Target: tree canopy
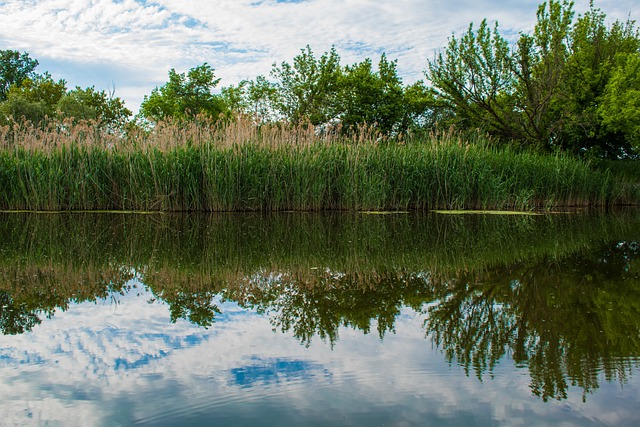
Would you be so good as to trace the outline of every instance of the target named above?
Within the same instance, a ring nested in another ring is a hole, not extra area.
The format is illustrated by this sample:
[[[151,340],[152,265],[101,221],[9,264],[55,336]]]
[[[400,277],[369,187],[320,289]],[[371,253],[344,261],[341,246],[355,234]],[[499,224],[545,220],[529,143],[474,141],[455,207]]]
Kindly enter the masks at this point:
[[[72,90],[67,90],[67,83],[64,79],[54,80],[48,72],[40,74],[35,71],[39,61],[30,58],[27,53],[21,54],[17,51],[5,50],[0,52],[0,125],[10,121],[23,119],[35,124],[41,124],[50,119],[93,120],[106,130],[113,131],[123,128],[132,114],[130,110],[125,107],[123,100],[104,91],[97,91],[94,86],[83,89],[78,87]]]
[[[317,58],[308,45],[293,60],[292,64],[285,62],[274,64],[270,76],[273,81],[264,76],[259,76],[254,80],[245,80],[236,87],[222,89],[230,103],[239,112],[253,116],[258,122],[280,120],[294,124],[309,123],[314,126],[322,127],[328,124],[340,124],[343,132],[351,132],[363,125],[371,126],[384,135],[397,134],[406,130],[416,123],[423,124],[431,116],[427,113],[435,98],[421,80],[405,88],[397,70],[397,61],[391,61],[383,53],[375,68],[372,60],[368,58],[359,63],[342,67],[339,56],[334,48]]]
[[[5,101],[11,85],[20,85],[26,79],[36,77],[35,69],[38,65],[38,61],[29,57],[28,53],[25,52],[21,54],[17,51],[9,50],[0,50],[0,101]]]
[[[589,11],[574,20],[573,2],[550,0],[538,6],[536,26],[532,34],[521,33],[516,43],[512,45],[500,34],[498,24],[490,28],[487,20],[483,20],[477,30],[471,25],[461,38],[451,37],[446,49],[429,62],[426,73],[444,107],[452,112],[453,122],[462,127],[483,129],[502,140],[546,150],[563,150],[583,155],[590,154],[612,158],[616,158],[636,154],[637,140],[633,135],[634,104],[613,99],[621,95],[620,86],[634,85],[632,76],[624,71],[627,59],[637,56],[640,48],[640,37],[633,21],[622,22],[618,21],[607,27],[605,20],[606,15],[591,3]],[[632,121],[614,117],[623,110]]]
[[[214,70],[206,63],[191,69],[186,73],[177,73],[175,69],[169,70],[169,81],[163,86],[154,88],[149,96],[145,96],[140,108],[140,115],[148,120],[155,121],[166,119],[171,117],[179,119],[189,119],[201,114],[216,118],[224,112],[224,103],[221,97],[212,92],[221,80],[215,77]]]

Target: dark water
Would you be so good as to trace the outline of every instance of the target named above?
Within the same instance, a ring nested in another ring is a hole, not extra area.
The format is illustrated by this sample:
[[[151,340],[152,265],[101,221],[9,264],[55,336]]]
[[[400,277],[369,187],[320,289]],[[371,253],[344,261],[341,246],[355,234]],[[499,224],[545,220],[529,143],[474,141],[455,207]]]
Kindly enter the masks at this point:
[[[640,422],[640,211],[621,213],[524,216],[317,214],[128,215],[124,214],[0,214],[0,425],[105,426],[123,425],[344,426],[391,426],[494,425],[637,426]]]

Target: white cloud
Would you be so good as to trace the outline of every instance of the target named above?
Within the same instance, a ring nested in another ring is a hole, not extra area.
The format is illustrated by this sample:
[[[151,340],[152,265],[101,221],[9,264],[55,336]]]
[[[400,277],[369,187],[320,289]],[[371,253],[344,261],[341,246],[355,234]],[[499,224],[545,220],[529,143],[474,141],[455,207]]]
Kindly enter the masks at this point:
[[[31,1],[8,0],[0,3],[0,48],[27,51],[58,78],[67,78],[72,85],[95,85],[102,89],[113,80],[129,106],[135,109],[152,88],[165,82],[169,68],[185,71],[206,61],[215,68],[224,86],[269,72],[273,62],[289,61],[308,43],[318,55],[335,45],[346,64],[386,52],[391,59],[399,58],[399,71],[409,83],[421,77],[427,60],[446,43],[447,37],[464,29],[470,21],[479,21],[485,17],[498,20],[505,31],[515,34],[532,29],[539,0],[476,1],[446,0],[310,0],[297,2],[242,0],[189,1],[179,0],[136,1],[132,0],[53,0]],[[634,10],[635,0],[599,1],[603,10],[613,18],[625,19]],[[89,75],[82,74],[88,64],[98,64],[106,69]],[[577,1],[576,10],[581,11],[588,9],[588,0]],[[63,68],[56,68],[60,64],[69,64]]]

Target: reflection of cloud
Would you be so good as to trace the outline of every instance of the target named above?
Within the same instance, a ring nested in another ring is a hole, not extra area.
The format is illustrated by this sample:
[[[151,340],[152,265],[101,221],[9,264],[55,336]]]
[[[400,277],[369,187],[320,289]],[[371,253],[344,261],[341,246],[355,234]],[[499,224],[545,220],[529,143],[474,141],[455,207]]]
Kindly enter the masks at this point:
[[[322,366],[318,364],[314,364],[304,360],[286,359],[288,358],[264,359],[255,356],[250,362],[250,364],[240,367],[231,369],[232,383],[244,387],[249,387],[257,383],[264,384],[278,383],[282,381],[303,380],[311,380],[318,372],[322,373]],[[325,375],[330,375],[326,371]]]
[[[308,349],[290,335],[274,332],[268,319],[229,303],[217,302],[223,313],[208,331],[181,320],[172,325],[166,305],[145,303],[149,294],[123,296],[117,304],[104,303],[75,305],[37,326],[30,334],[0,337],[0,412],[6,415],[0,425],[43,425],[48,422],[69,425],[181,424],[185,420],[200,424],[243,425],[267,424],[274,419],[289,425],[304,425],[310,423],[366,425],[444,425],[494,424],[527,425],[560,421],[572,426],[612,422],[618,425],[629,425],[640,416],[637,404],[640,400],[639,381],[632,378],[622,393],[616,393],[616,384],[602,386],[608,393],[591,396],[583,405],[579,391],[571,392],[568,401],[544,403],[530,394],[528,372],[514,369],[509,360],[503,360],[494,371],[494,379],[485,378],[483,382],[465,376],[462,368],[448,365],[423,334],[423,317],[406,308],[398,317],[394,334],[387,334],[382,342],[376,335],[341,327],[340,338],[334,347],[316,340]]]
[[[273,62],[288,61],[308,43],[318,52],[326,51],[334,44],[347,64],[387,52],[390,58],[399,58],[399,72],[410,81],[421,77],[427,61],[435,50],[445,46],[447,37],[465,29],[469,22],[486,18],[499,21],[505,32],[513,35],[532,29],[539,0],[529,1],[396,0],[325,0],[291,1],[219,0],[211,1],[158,0],[154,1],[114,0],[50,0],[36,1],[8,0],[0,3],[0,42],[6,48],[26,50],[41,61],[57,78],[66,78],[73,84],[106,86],[113,80],[129,107],[137,108],[144,94],[166,81],[168,70],[172,67],[182,71],[206,61],[216,68],[224,86],[245,78],[253,78],[258,74],[268,74]],[[635,0],[604,0],[597,3],[610,17],[624,19],[637,9]],[[93,75],[83,75],[88,63],[106,68]],[[586,1],[577,3],[576,10],[583,12],[588,6]]]

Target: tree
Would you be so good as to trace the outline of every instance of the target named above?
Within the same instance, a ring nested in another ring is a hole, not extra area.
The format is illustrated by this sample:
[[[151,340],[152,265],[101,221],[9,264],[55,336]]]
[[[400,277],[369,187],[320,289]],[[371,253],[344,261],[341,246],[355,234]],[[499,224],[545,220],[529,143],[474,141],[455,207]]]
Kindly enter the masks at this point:
[[[225,107],[225,113],[232,114],[243,113],[245,109],[244,98],[244,80],[237,86],[231,85],[226,87],[222,87],[220,95]]]
[[[447,123],[452,120],[453,113],[438,99],[435,90],[426,86],[421,79],[413,84],[403,88],[404,109],[403,120],[401,127],[401,131],[430,131],[439,126],[447,126]]]
[[[17,120],[23,118],[33,123],[41,123],[47,118],[52,118],[56,115],[57,105],[60,100],[66,93],[66,83],[64,80],[54,81],[48,73],[41,76],[37,76],[33,79],[28,78],[22,81],[21,85],[14,85],[10,87],[5,101],[0,103],[0,123],[12,118]]]
[[[276,109],[277,91],[275,84],[267,80],[266,76],[260,75],[254,80],[244,80],[239,83],[237,87],[233,86],[222,88],[222,95],[228,108],[233,111],[252,116],[256,123],[261,123],[275,121],[278,117],[278,113]]]
[[[404,96],[402,82],[397,73],[397,62],[388,60],[385,54],[381,55],[377,72],[372,69],[372,61],[368,58],[361,62],[344,68],[344,73],[340,76],[337,106],[339,117],[346,130],[350,131],[365,123],[374,126],[386,135],[399,130],[404,122]]]
[[[472,24],[460,40],[452,37],[446,50],[429,63],[427,74],[445,107],[455,111],[456,122],[464,128],[481,128],[505,140],[515,140],[530,146],[549,149],[553,143],[557,125],[556,114],[551,114],[552,106],[559,105],[556,101],[558,88],[564,73],[564,64],[568,55],[568,36],[573,15],[573,4],[567,1],[561,2],[551,0],[540,5],[537,14],[537,23],[533,35],[522,34],[514,48],[499,34],[497,22],[492,30],[484,19],[476,32]]]
[[[538,7],[536,24],[533,35],[521,34],[516,47],[511,65],[515,82],[514,94],[515,98],[508,120],[514,120],[521,132],[519,139],[522,143],[541,149],[550,150],[557,147],[562,125],[562,112],[557,109],[562,107],[560,88],[566,72],[566,62],[569,56],[569,37],[574,14],[573,3],[565,0],[562,2],[550,0]]]
[[[632,21],[625,23],[617,22],[607,29],[605,15],[591,4],[590,10],[574,22],[573,2],[549,0],[539,6],[534,34],[521,34],[516,44],[511,47],[499,33],[497,24],[491,32],[485,19],[476,32],[472,24],[460,40],[452,37],[446,50],[430,62],[426,74],[446,108],[455,112],[456,122],[463,127],[484,129],[504,141],[516,141],[525,145],[547,150],[561,149],[582,155],[595,148],[604,156],[615,158],[628,152],[625,135],[609,132],[600,119],[598,109],[613,71],[616,56],[637,53],[640,48],[640,39]]]
[[[566,60],[564,77],[558,91],[558,103],[555,110],[557,115],[561,118],[558,142],[561,148],[577,153],[594,152],[613,159],[630,154],[626,127],[613,128],[604,124],[599,110],[612,78],[617,71],[623,72],[615,65],[624,62],[624,58],[638,53],[640,49],[640,37],[631,20],[625,23],[617,21],[607,28],[604,14],[592,4],[589,12],[578,18],[570,34],[570,54]],[[633,79],[633,75],[618,74],[617,84],[633,86],[631,82],[620,81],[620,78]],[[617,103],[612,97],[615,93],[624,97],[624,94],[613,89],[608,96],[610,102]]]
[[[277,95],[277,90],[275,85],[271,82],[267,80],[265,76],[259,74],[255,80],[246,82],[246,95],[245,100],[247,112],[251,114],[258,123],[273,121],[278,117],[275,109],[275,102]]]
[[[640,156],[640,53],[636,53],[622,56],[618,58],[619,64],[612,73],[606,87],[597,111],[607,132],[611,134],[624,135],[630,155]]]
[[[211,93],[221,80],[215,77],[214,70],[206,62],[204,64],[190,69],[187,74],[183,73],[179,74],[173,68],[169,72],[169,81],[162,87],[153,89],[151,96],[145,96],[140,108],[140,115],[149,120],[156,121],[172,117],[178,119],[191,119],[200,114],[216,119],[225,111],[225,105],[221,96]]]
[[[12,85],[21,85],[25,79],[35,79],[37,75],[34,70],[38,65],[38,61],[29,57],[29,55],[25,52],[21,54],[17,51],[9,50],[0,50],[0,102],[6,100],[9,90]]]
[[[317,60],[308,44],[293,61],[293,66],[285,61],[278,67],[274,62],[271,75],[275,80],[276,97],[274,103],[275,108],[283,118],[294,124],[308,121],[315,126],[326,123],[335,117],[336,95],[338,91],[338,81],[341,74],[340,58],[334,48],[324,54]]]
[[[77,87],[73,90],[67,92],[59,101],[57,105],[58,112],[61,118],[72,118],[76,120],[96,120],[104,129],[112,131],[123,128],[128,119],[133,113],[125,107],[124,103],[120,98],[109,95],[104,91],[97,91],[93,85],[85,89]]]
[[[445,107],[455,110],[457,122],[465,128],[482,127],[488,131],[509,138],[517,138],[522,136],[521,130],[514,125],[514,120],[510,117],[513,113],[514,91],[513,62],[507,41],[499,35],[497,22],[493,30],[489,28],[487,21],[483,20],[476,33],[472,23],[460,40],[452,36],[445,52],[438,54],[434,60],[429,62],[427,77],[432,83]]]

